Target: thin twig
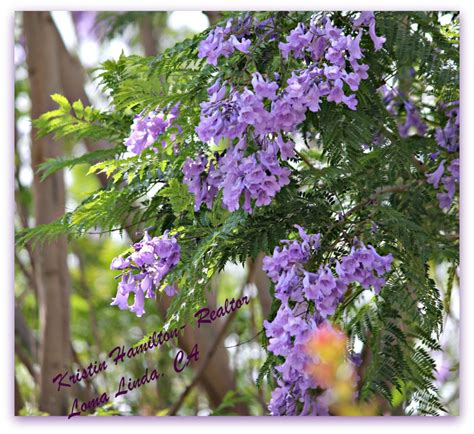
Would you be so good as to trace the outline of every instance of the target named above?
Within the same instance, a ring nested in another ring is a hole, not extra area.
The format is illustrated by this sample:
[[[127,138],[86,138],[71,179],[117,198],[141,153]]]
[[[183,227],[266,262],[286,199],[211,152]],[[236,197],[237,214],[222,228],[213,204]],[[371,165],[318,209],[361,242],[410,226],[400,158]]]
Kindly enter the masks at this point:
[[[39,378],[38,373],[34,368],[34,366],[33,362],[28,355],[23,349],[16,341],[15,344],[15,353],[18,358],[28,371],[36,384],[40,383],[39,382]]]
[[[412,161],[413,161],[416,168],[420,173],[424,174],[426,173],[428,169],[426,165],[422,162],[419,160],[413,155],[412,157]]]
[[[192,381],[185,389],[173,406],[171,408],[167,415],[171,416],[176,414],[179,410],[184,402],[184,401],[191,391],[199,382],[204,372],[218,347],[218,346],[225,335],[232,321],[236,317],[237,310],[235,310],[229,314],[214,340],[207,353],[200,367],[196,373]],[[245,285],[244,285],[240,292],[239,298],[242,296]]]
[[[20,270],[24,275],[25,276],[34,292],[34,293],[36,297],[38,293],[38,289],[36,280],[35,280],[33,271],[28,270],[27,266],[23,263],[19,257],[18,253],[15,250],[15,263],[19,266]],[[19,298],[22,299],[21,295]]]
[[[228,346],[223,347],[227,349],[231,348],[235,348],[243,345],[249,343],[259,336],[263,331],[264,333],[264,329],[263,328],[258,332],[251,338],[242,342],[237,343],[239,344]]]
[[[295,152],[308,167],[313,170],[317,172],[320,172],[320,169],[316,168],[307,157],[307,156],[295,149]]]

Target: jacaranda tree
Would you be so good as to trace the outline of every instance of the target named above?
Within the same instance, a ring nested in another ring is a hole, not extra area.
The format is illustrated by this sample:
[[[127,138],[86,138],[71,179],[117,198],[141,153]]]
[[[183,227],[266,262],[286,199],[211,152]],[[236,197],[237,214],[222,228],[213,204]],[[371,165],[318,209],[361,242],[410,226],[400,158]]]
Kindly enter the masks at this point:
[[[71,158],[46,161],[42,168],[45,177],[61,169],[87,163],[91,172],[107,175],[107,187],[94,192],[75,209],[54,222],[18,233],[18,244],[66,234],[78,238],[92,231],[141,233],[132,246],[110,264],[117,272],[118,287],[111,304],[127,315],[144,316],[163,292],[173,297],[165,325],[170,328],[184,324],[206,301],[210,279],[230,262],[243,263],[264,251],[263,269],[271,280],[272,309],[263,325],[262,344],[267,353],[256,386],[266,380],[273,390],[268,406],[270,415],[317,415],[350,413],[441,414],[444,410],[435,385],[432,352],[438,349],[448,297],[443,300],[430,274],[437,264],[448,263],[448,288],[456,281],[458,264],[459,106],[459,25],[455,13],[442,25],[439,12],[274,12],[229,13],[214,27],[169,49],[157,57],[125,56],[103,63],[97,72],[97,82],[109,105],[102,110],[52,94],[59,107],[34,121],[41,135],[53,134],[67,141],[108,140],[112,147]],[[330,366],[335,359],[347,364],[343,384],[351,392],[346,407],[341,408],[341,393]]]

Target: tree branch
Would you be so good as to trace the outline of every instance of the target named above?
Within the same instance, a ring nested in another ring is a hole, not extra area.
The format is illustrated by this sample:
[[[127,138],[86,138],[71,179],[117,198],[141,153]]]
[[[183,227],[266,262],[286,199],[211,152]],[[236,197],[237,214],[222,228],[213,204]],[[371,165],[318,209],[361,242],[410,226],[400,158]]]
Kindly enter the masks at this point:
[[[231,323],[237,314],[237,310],[233,310],[227,317],[224,323],[218,333],[215,337],[213,342],[206,355],[200,367],[196,373],[192,381],[185,389],[168,413],[169,416],[175,415],[182,405],[184,401],[193,388],[197,385],[218,347],[218,346],[224,337]],[[244,287],[240,290],[239,298],[242,296]]]

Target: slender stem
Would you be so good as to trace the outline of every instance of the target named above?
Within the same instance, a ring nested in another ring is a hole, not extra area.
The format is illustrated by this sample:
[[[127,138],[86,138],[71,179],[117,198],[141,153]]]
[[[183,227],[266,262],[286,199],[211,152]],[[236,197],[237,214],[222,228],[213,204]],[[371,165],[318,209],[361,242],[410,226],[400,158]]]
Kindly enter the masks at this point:
[[[295,149],[295,152],[308,167],[313,170],[319,173],[320,171],[320,169],[316,168],[311,162],[304,154],[299,151]]]

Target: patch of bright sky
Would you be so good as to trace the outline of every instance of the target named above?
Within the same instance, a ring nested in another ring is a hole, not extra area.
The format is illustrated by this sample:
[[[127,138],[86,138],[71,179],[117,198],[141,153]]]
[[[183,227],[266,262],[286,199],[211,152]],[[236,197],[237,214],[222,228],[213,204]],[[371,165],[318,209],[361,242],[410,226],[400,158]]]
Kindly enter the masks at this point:
[[[128,36],[114,38],[109,42],[103,43],[101,48],[94,39],[85,40],[79,44],[73,21],[70,12],[66,11],[54,11],[52,14],[53,19],[59,30],[65,44],[68,49],[72,51],[78,50],[81,61],[86,67],[91,67],[104,60],[119,57],[121,53],[129,54],[129,48],[126,42]],[[173,30],[177,31],[187,29],[195,33],[199,33],[207,28],[209,24],[207,17],[201,11],[175,11],[170,13],[168,20],[168,26]]]
[[[82,64],[86,68],[90,68],[94,67],[108,59],[117,59],[121,54],[130,55],[131,51],[128,41],[132,38],[134,32],[132,28],[126,28],[123,34],[108,40],[99,42],[94,38],[86,39],[79,41],[76,32],[75,27],[70,12],[66,11],[54,11],[52,14],[53,20],[58,28],[65,45],[71,52],[77,52]],[[169,14],[167,23],[172,31],[179,32],[187,31],[193,33],[198,33],[206,29],[209,25],[208,18],[201,11],[174,11]],[[99,108],[106,108],[107,102],[99,97],[96,91],[96,84],[90,82],[86,84],[86,90],[94,105]]]
[[[78,42],[73,21],[70,12],[66,11],[53,11],[51,14],[54,21],[57,27],[68,50],[74,51],[77,48]]]
[[[439,21],[441,25],[446,25],[450,23],[452,19],[453,15],[452,13],[446,13],[448,14],[444,14],[439,17]]]
[[[167,23],[170,28],[174,30],[181,30],[186,28],[196,33],[199,33],[203,31],[208,27],[209,23],[207,18],[202,12],[198,11],[174,11],[169,15]]]

